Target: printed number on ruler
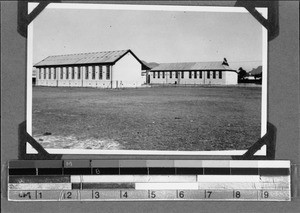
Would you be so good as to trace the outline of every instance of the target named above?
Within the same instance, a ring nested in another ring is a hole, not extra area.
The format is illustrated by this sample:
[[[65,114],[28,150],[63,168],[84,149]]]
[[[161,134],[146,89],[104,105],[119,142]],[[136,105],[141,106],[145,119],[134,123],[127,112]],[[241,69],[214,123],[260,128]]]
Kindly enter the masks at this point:
[[[212,192],[211,190],[205,190],[204,193],[204,197],[207,198],[211,198]]]

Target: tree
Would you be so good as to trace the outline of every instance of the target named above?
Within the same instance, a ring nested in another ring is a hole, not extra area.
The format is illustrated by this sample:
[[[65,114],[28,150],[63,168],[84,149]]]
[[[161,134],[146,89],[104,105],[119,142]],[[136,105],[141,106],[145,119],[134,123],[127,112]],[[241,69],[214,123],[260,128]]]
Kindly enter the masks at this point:
[[[238,74],[238,79],[240,80],[244,80],[247,75],[246,69],[245,71],[241,66],[238,70],[239,71]]]

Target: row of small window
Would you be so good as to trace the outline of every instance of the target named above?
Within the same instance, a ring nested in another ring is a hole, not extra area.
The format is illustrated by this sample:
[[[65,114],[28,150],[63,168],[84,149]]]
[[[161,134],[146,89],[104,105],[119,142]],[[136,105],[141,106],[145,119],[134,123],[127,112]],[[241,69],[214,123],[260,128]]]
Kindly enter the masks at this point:
[[[64,71],[66,71],[65,74],[65,79],[75,79],[77,76],[77,79],[81,79],[81,72],[80,68],[82,68],[82,70],[85,75],[85,79],[89,79],[89,70],[91,70],[92,76],[91,74],[91,79],[96,79],[96,67],[98,70],[98,79],[103,79],[103,66],[86,66],[82,67],[79,66],[75,67],[67,67],[47,68],[40,68],[39,71],[39,79],[42,79],[42,75],[44,80],[45,79],[52,79],[52,76],[54,80],[57,78],[56,75],[60,75],[60,79],[64,79]],[[106,66],[106,79],[109,80],[110,78],[110,66]]]
[[[189,75],[189,78],[192,79],[192,78],[197,79],[197,77],[198,75],[201,80],[203,76],[202,73],[203,71],[188,71]],[[153,79],[154,77],[155,79],[157,74],[157,78],[161,78],[159,77],[165,78],[166,72],[154,71],[153,74]],[[211,72],[212,72],[212,75],[213,79],[216,79],[216,73],[217,71],[206,71],[207,79],[210,79],[211,75]],[[179,78],[180,73],[181,75],[180,79],[181,78],[184,78],[184,71],[178,72],[180,71],[175,71],[175,78]],[[218,76],[220,80],[221,78],[222,80],[222,71],[218,71]],[[171,78],[173,77],[173,73],[171,70],[169,73],[169,78]],[[197,73],[199,72],[199,76]]]

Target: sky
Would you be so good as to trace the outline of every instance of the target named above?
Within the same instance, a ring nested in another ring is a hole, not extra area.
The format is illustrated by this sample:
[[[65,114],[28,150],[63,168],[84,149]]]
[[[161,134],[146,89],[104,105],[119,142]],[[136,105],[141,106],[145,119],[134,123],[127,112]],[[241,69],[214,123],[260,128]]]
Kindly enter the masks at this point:
[[[51,55],[59,55],[76,53],[95,52],[114,50],[130,49],[135,53],[138,58],[147,62],[167,63],[176,62],[187,62],[222,61],[225,56],[231,68],[236,69],[243,67],[247,72],[262,64],[262,27],[249,13],[176,11],[115,10],[93,9],[54,9],[46,8],[33,22],[33,62],[34,64]]]

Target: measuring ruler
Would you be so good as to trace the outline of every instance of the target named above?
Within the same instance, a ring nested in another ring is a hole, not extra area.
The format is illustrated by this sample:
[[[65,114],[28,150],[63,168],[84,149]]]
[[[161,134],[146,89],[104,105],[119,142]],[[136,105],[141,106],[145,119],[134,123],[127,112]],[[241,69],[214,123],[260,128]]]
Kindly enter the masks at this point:
[[[155,200],[182,200],[205,201],[291,201],[291,194],[290,161],[280,160],[273,161],[257,160],[246,161],[242,160],[35,160],[11,160],[8,166],[8,200],[13,201],[129,201],[142,200],[146,201]]]

